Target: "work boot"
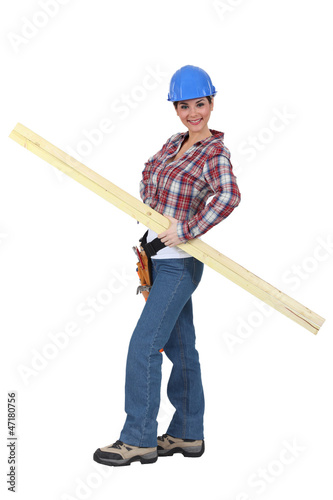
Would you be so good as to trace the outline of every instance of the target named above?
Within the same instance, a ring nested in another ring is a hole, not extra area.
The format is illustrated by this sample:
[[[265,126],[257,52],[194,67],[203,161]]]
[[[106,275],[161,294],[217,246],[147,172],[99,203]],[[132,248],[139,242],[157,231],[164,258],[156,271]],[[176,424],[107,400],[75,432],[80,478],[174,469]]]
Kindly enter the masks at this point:
[[[143,464],[153,463],[157,461],[158,457],[157,452],[157,447],[138,447],[126,444],[119,440],[112,445],[97,449],[92,458],[97,462],[105,465],[114,466],[122,466],[129,465],[135,461],[139,461]]]
[[[198,440],[182,439],[173,437],[167,434],[163,434],[162,436],[157,438],[157,452],[159,457],[166,456],[170,456],[176,453],[182,453],[184,457],[199,457],[203,454],[205,449],[204,444],[204,440]]]

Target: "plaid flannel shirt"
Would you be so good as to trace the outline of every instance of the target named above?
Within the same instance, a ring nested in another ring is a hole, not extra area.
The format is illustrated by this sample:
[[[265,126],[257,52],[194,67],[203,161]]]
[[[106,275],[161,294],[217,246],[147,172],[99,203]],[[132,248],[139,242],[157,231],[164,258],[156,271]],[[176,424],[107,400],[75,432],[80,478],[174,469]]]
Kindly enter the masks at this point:
[[[144,203],[162,214],[171,216],[179,220],[177,227],[177,233],[180,240],[184,243],[203,234],[215,225],[227,217],[240,202],[240,195],[230,160],[230,153],[223,143],[224,134],[214,130],[210,130],[213,135],[196,143],[191,147],[177,160],[166,163],[167,160],[175,156],[180,149],[184,139],[188,136],[188,132],[175,134],[169,138],[160,151],[150,158],[145,164],[140,185],[140,195]],[[207,199],[212,196],[211,200],[206,204]]]

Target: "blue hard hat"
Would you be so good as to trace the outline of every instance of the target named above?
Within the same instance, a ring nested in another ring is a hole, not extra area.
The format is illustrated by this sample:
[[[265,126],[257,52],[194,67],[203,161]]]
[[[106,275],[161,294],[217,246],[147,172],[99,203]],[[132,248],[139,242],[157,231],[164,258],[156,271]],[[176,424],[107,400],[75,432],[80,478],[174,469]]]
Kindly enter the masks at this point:
[[[168,100],[173,102],[183,100],[211,96],[216,94],[216,90],[208,74],[202,69],[198,67],[190,65],[186,65],[175,72],[170,81],[170,88],[168,96]]]

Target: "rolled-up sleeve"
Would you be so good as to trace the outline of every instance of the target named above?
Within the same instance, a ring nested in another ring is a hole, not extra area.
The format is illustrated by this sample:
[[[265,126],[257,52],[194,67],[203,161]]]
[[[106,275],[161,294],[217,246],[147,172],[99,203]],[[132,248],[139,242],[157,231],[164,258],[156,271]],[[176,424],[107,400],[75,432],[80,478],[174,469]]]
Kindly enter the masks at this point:
[[[232,211],[237,207],[240,202],[241,198],[235,175],[233,173],[231,164],[228,158],[222,154],[215,154],[208,159],[203,169],[204,178],[214,194],[210,202],[190,220],[179,222],[177,226],[177,233],[180,240],[185,243],[186,241],[202,235],[214,226],[229,216]]]

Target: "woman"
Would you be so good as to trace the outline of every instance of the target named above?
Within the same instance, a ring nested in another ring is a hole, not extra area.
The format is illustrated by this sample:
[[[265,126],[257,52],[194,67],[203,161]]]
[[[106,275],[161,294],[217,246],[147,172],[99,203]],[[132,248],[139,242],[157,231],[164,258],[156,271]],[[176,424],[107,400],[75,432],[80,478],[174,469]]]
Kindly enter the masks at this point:
[[[151,254],[153,283],[149,296],[131,339],[127,359],[125,393],[125,408],[127,417],[119,439],[112,445],[96,450],[93,460],[106,465],[128,465],[137,459],[142,463],[154,463],[159,456],[168,456],[180,451],[184,456],[199,457],[204,453],[204,435],[203,430],[204,398],[198,353],[196,349],[191,296],[199,284],[203,270],[202,263],[176,246],[200,236],[228,216],[241,200],[230,162],[230,153],[223,143],[223,133],[208,128],[208,122],[214,106],[215,89],[208,74],[198,67],[186,66],[178,70],[171,79],[168,100],[173,102],[177,115],[188,130],[186,133],[178,133],[169,138],[160,151],[150,158],[145,165],[140,190],[142,200],[170,220],[170,228],[158,235],[152,231],[148,231],[147,241]],[[162,349],[173,364],[167,390],[169,400],[176,409],[171,422],[164,436],[157,437],[157,417],[160,401]],[[213,195],[207,206],[206,200]]]

